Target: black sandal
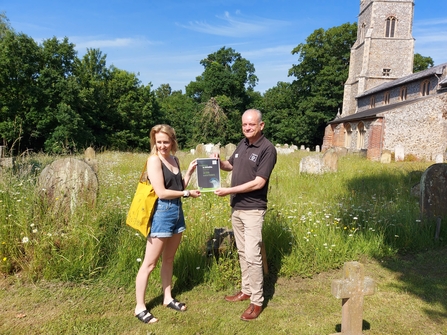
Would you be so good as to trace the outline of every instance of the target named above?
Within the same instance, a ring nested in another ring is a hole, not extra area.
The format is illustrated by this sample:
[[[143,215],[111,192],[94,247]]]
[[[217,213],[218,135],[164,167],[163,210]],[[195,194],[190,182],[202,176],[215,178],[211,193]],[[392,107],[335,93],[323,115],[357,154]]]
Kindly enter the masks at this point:
[[[141,322],[146,323],[155,323],[159,321],[157,320],[153,322],[150,322],[151,320],[155,318],[148,310],[145,310],[143,311],[137,315],[135,315]]]
[[[182,308],[187,306],[183,303],[182,303],[175,299],[173,299],[170,303],[165,306],[174,310],[182,312],[186,311],[186,307],[185,309],[182,309]]]

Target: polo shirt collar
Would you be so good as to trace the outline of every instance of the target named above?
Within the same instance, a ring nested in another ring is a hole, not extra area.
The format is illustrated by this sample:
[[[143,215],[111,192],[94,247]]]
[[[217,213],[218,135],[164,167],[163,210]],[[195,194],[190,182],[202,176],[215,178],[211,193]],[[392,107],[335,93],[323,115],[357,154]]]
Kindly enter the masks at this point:
[[[261,137],[255,142],[256,143],[250,144],[247,138],[245,138],[245,143],[247,146],[260,147],[261,143],[264,138],[265,137],[263,133],[261,133]]]

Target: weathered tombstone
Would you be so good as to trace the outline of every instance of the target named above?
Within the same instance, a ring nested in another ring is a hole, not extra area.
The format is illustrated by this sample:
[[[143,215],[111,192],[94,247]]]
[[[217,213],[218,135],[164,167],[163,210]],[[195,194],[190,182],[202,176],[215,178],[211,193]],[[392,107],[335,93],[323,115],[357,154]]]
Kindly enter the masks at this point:
[[[364,296],[369,295],[373,295],[375,292],[375,284],[373,279],[364,276],[364,269],[363,264],[356,262],[345,262],[343,269],[343,279],[333,281],[331,287],[331,293],[338,299],[342,299],[342,314],[341,333],[336,334],[351,335],[362,335],[363,315],[363,304]]]
[[[231,143],[230,143],[225,146],[225,157],[228,159],[234,152],[236,148],[236,145]]]
[[[444,161],[444,156],[443,154],[440,154],[436,155],[435,159],[435,163],[443,163]]]
[[[381,156],[380,161],[382,163],[387,164],[391,163],[391,152],[388,151],[384,151]]]
[[[96,174],[98,171],[98,165],[97,163],[95,150],[91,147],[88,147],[85,151],[84,156],[84,160],[93,170]]]
[[[301,173],[318,174],[322,174],[324,171],[322,157],[319,155],[310,155],[312,156],[307,156],[301,159],[300,164],[299,172]]]
[[[215,145],[214,144],[209,153],[210,154],[216,153],[220,154],[220,150],[221,144],[219,143]]]
[[[212,153],[214,146],[214,144],[210,143],[204,145],[205,147],[205,154],[208,155]]]
[[[323,159],[324,170],[326,171],[337,172],[338,170],[338,156],[334,149],[329,149],[323,154],[322,161]]]
[[[92,206],[95,204],[98,190],[98,180],[97,176],[91,167],[84,161],[73,158],[66,158],[55,161],[43,169],[39,177],[38,183],[40,188],[40,192],[46,199],[48,203],[54,211],[62,214],[70,211],[72,214],[77,205],[86,204]]]
[[[301,151],[304,151],[305,150],[305,146],[303,145],[301,145],[300,148]]]
[[[405,157],[404,151],[404,147],[401,145],[397,145],[395,148],[395,162],[404,161]]]
[[[196,152],[197,156],[202,157],[204,157],[206,153],[205,145],[203,144],[198,144],[196,147]]]
[[[423,216],[428,218],[443,217],[447,217],[447,163],[437,163],[439,164],[434,164],[427,168],[422,175],[420,183],[421,198],[420,199],[420,209]]]
[[[318,154],[320,151],[320,146],[318,145],[317,144],[315,150]]]

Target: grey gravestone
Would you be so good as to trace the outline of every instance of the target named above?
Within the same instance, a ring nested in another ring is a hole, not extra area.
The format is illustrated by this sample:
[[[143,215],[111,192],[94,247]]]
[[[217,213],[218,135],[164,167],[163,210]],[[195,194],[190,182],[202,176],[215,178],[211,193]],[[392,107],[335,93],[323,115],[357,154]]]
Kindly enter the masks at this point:
[[[91,147],[88,147],[85,151],[84,156],[84,160],[93,170],[96,174],[98,171],[98,165],[97,163],[95,150]]]
[[[324,171],[323,161],[321,156],[319,155],[313,155],[311,156],[307,156],[301,159],[300,164],[300,173],[318,174],[322,174]]]
[[[66,158],[55,161],[44,168],[39,177],[38,181],[41,193],[46,199],[48,203],[55,211],[59,211],[61,214],[68,211],[72,213],[76,207],[81,204],[86,204],[92,206],[95,204],[98,190],[98,180],[97,176],[91,167],[84,161],[73,158]]]
[[[334,149],[329,149],[323,154],[323,158],[322,158],[325,171],[336,172],[338,171],[338,156]]]
[[[236,148],[236,145],[231,143],[230,143],[225,146],[225,155],[226,159],[230,158],[231,156],[234,152]]]
[[[428,218],[441,217],[447,217],[447,163],[437,163],[439,164],[434,164],[427,168],[422,175],[420,183],[420,189],[421,195],[420,204],[420,208],[422,215]]]
[[[373,295],[375,292],[375,282],[370,278],[364,276],[364,269],[363,264],[356,262],[348,262],[344,264],[343,271],[343,279],[333,281],[331,287],[331,293],[337,298],[342,300],[342,314],[341,333],[336,334],[357,335],[362,335],[363,315],[363,304],[364,296],[369,295]]]
[[[200,157],[204,157],[206,154],[206,149],[204,144],[198,144],[196,147],[196,155]]]

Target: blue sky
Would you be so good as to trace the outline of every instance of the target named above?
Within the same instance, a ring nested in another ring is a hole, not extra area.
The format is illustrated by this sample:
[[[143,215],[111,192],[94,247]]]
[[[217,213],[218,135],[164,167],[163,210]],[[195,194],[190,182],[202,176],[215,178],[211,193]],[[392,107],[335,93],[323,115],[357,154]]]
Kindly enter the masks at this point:
[[[230,47],[254,64],[259,81],[255,89],[261,93],[276,85],[278,81],[292,82],[293,77],[288,77],[288,70],[299,61],[297,56],[291,54],[292,49],[304,41],[315,29],[322,28],[327,29],[348,22],[357,22],[360,0],[316,0],[308,1],[274,0],[225,0],[124,0],[80,0],[76,1],[54,0],[0,0],[0,12],[5,12],[13,28],[32,37],[38,43],[54,36],[60,39],[68,37],[70,42],[75,44],[79,58],[83,56],[88,48],[97,48],[107,55],[107,66],[113,65],[121,69],[135,73],[145,86],[151,81],[154,89],[167,82],[174,90],[181,90],[204,71],[199,61],[223,47]],[[447,62],[447,0],[415,0],[413,35],[416,40],[415,52],[432,57],[436,64]]]

